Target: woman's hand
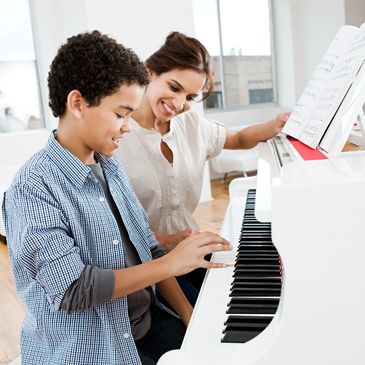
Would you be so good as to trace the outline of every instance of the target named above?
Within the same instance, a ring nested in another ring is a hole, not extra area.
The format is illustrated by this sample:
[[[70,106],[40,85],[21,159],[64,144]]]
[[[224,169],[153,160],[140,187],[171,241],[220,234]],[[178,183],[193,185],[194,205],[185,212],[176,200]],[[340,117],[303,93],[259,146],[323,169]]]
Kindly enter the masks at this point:
[[[170,252],[178,244],[186,238],[197,233],[197,232],[191,229],[185,229],[185,230],[172,234],[168,234],[160,232],[154,232],[156,238],[160,243],[166,250],[166,252]]]
[[[281,132],[291,113],[292,112],[285,112],[287,113],[282,113],[278,114],[275,118],[267,122],[268,133],[271,135],[266,139],[269,139],[275,136]]]

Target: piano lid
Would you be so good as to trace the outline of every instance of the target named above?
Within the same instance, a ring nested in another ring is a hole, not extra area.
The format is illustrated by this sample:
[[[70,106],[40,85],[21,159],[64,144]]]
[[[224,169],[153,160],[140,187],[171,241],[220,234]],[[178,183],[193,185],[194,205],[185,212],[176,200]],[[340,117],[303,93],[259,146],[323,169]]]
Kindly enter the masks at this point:
[[[259,157],[257,179],[257,191],[255,211],[256,218],[261,222],[272,222],[271,193],[273,181],[279,178],[285,181],[301,185],[313,182],[334,183],[343,182],[347,179],[360,179],[365,176],[364,171],[363,162],[365,159],[365,151],[345,152],[334,155],[323,155],[320,151],[306,147],[302,150],[303,144],[298,141],[291,141],[282,135],[258,145]]]
[[[365,157],[363,154],[355,156],[354,155],[347,157],[344,153],[341,157],[332,159],[312,161],[300,161],[285,165],[282,169],[280,178],[273,181],[274,184],[289,185],[304,185],[315,184],[319,185],[326,184],[334,184],[359,181],[360,182],[365,182]]]

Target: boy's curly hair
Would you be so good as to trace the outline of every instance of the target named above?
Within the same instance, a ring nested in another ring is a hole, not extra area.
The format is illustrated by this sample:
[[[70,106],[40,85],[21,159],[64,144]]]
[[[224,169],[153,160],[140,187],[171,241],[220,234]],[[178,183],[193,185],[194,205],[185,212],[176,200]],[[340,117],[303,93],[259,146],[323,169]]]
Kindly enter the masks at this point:
[[[49,104],[55,117],[63,116],[66,108],[67,97],[70,91],[74,90],[78,90],[90,105],[98,105],[103,97],[113,94],[123,84],[127,85],[136,84],[143,86],[148,84],[148,75],[145,67],[136,54],[130,49],[124,47],[113,39],[106,35],[96,30],[84,33],[68,38],[66,43],[61,46],[51,65],[48,77],[49,99]]]

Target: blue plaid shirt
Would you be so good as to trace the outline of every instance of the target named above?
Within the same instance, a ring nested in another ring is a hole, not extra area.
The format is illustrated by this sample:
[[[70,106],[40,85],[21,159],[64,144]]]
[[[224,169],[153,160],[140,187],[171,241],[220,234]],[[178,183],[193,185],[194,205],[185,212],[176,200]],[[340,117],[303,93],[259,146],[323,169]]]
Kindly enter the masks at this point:
[[[46,147],[33,156],[21,169],[5,195],[3,213],[9,245],[9,250],[18,292],[26,304],[27,310],[21,333],[21,349],[23,363],[29,365],[81,364],[86,365],[141,364],[132,335],[128,314],[127,299],[123,297],[94,307],[84,312],[68,314],[60,308],[61,301],[70,284],[78,279],[85,265],[94,265],[100,268],[117,269],[125,267],[122,239],[115,219],[107,204],[101,185],[88,167],[60,145],[52,134]],[[109,158],[98,155],[98,160],[103,168],[108,185],[133,243],[143,263],[151,259],[151,250],[158,244],[149,228],[146,215],[134,193],[123,168],[115,157]]]

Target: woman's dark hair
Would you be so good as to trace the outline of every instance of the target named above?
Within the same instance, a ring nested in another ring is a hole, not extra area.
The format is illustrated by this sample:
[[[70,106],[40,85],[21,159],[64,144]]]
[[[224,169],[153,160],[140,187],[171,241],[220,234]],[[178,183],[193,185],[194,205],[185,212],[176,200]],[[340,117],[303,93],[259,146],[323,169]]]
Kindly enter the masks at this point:
[[[158,75],[174,69],[191,69],[206,74],[207,79],[205,85],[205,93],[203,99],[206,99],[212,92],[214,86],[210,62],[210,55],[202,43],[196,39],[175,31],[170,33],[167,37],[164,44],[161,48],[151,55],[146,61],[146,66]]]
[[[136,84],[143,86],[148,84],[148,75],[145,67],[138,57],[131,49],[127,49],[110,37],[95,30],[95,31],[84,33],[68,38],[66,43],[61,46],[51,65],[48,77],[49,99],[49,104],[55,117],[63,116],[66,108],[67,97],[70,91],[77,90],[80,92],[90,106],[98,105],[103,97],[111,95],[123,84],[127,85]]]

